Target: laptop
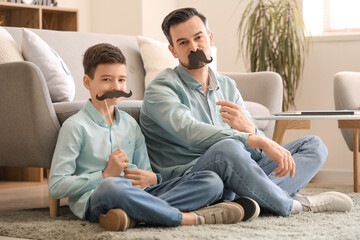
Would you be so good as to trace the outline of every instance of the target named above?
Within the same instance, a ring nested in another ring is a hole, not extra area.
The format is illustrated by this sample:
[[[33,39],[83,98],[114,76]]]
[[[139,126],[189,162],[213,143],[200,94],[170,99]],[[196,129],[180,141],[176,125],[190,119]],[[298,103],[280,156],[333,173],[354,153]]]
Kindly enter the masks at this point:
[[[272,115],[279,116],[296,116],[303,115],[301,116],[310,115],[358,115],[360,114],[360,110],[313,110],[311,111],[295,111],[281,112],[275,113]]]

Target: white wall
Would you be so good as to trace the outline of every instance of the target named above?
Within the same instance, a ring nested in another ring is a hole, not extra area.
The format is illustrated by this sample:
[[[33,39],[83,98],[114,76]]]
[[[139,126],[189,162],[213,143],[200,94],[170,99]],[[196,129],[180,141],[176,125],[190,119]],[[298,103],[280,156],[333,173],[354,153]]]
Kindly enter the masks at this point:
[[[162,32],[161,25],[163,19],[168,13],[177,8],[177,4],[176,1],[162,0],[143,0],[142,12],[143,20],[142,24],[143,28],[142,35],[156,39],[160,41],[167,42],[166,38]]]
[[[77,1],[69,0],[58,0],[58,7],[71,8],[77,9],[80,11],[78,12],[79,18],[79,31],[84,32],[91,32],[92,18],[92,3],[91,5],[92,0],[75,0]]]
[[[141,10],[142,4],[142,0],[130,0],[132,1],[124,0],[92,0],[92,25],[91,32],[114,34],[118,34],[137,35],[142,33],[142,15]]]
[[[214,34],[215,44],[218,49],[218,71],[246,72],[242,59],[237,60],[238,45],[237,40],[237,25],[240,21],[242,10],[249,0],[242,1],[240,6],[240,0],[219,1],[215,0],[134,0],[130,1],[120,0],[58,0],[59,6],[79,8],[80,14],[80,31],[120,34],[145,35],[161,41],[166,41],[161,30],[161,23],[166,14],[176,8],[189,6],[194,7],[207,16],[210,27]],[[360,35],[349,37],[333,37],[317,38],[313,40],[306,62],[303,79],[297,95],[296,104],[298,110],[334,109],[333,90],[333,75],[339,71],[360,71]],[[288,142],[305,135],[314,134],[320,136],[329,149],[329,156],[324,166],[315,180],[322,181],[352,184],[352,153],[347,148],[335,121],[313,121],[310,130],[291,130],[286,133],[284,143]]]
[[[142,0],[86,0],[58,0],[58,6],[79,9],[79,32],[88,32],[112,34],[122,34],[135,35],[142,34]]]

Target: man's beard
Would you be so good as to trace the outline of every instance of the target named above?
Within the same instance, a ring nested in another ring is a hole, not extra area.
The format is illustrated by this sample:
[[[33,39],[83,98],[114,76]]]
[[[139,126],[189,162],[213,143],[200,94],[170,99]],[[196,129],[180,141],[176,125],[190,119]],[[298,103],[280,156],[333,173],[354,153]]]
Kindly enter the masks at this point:
[[[212,62],[213,60],[213,58],[211,56],[209,60],[208,60],[204,52],[204,51],[198,49],[195,52],[191,51],[188,57],[189,61],[189,64],[187,65],[183,64],[183,66],[187,68],[189,70],[199,69],[203,67],[207,64]]]

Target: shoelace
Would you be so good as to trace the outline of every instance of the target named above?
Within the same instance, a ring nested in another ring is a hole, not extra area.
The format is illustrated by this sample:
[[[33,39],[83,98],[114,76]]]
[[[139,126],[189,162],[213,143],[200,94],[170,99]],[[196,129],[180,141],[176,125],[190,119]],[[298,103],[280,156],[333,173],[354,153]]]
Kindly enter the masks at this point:
[[[309,209],[313,212],[319,212],[328,211],[328,207],[332,202],[333,201],[328,201],[324,200],[326,201],[319,202],[315,205],[303,205],[303,207],[305,207]]]

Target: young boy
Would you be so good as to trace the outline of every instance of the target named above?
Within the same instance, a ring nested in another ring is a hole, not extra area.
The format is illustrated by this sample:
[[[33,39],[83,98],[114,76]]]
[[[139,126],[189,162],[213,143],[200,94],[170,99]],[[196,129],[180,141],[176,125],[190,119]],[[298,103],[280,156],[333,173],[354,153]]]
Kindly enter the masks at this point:
[[[226,224],[240,222],[244,216],[244,210],[241,205],[232,202],[209,205],[217,201],[222,197],[223,187],[223,182],[216,174],[210,171],[197,172],[186,176],[161,183],[161,176],[152,172],[143,135],[136,121],[128,114],[117,109],[116,105],[120,100],[119,96],[126,96],[126,61],[120,49],[110,44],[103,43],[91,47],[85,52],[83,63],[85,74],[83,80],[84,85],[90,92],[91,98],[82,110],[65,121],[60,131],[52,162],[49,183],[49,194],[56,199],[68,197],[70,208],[75,215],[91,222],[99,222],[104,229],[114,231],[123,231],[139,222],[155,225],[169,226],[204,224]]]

